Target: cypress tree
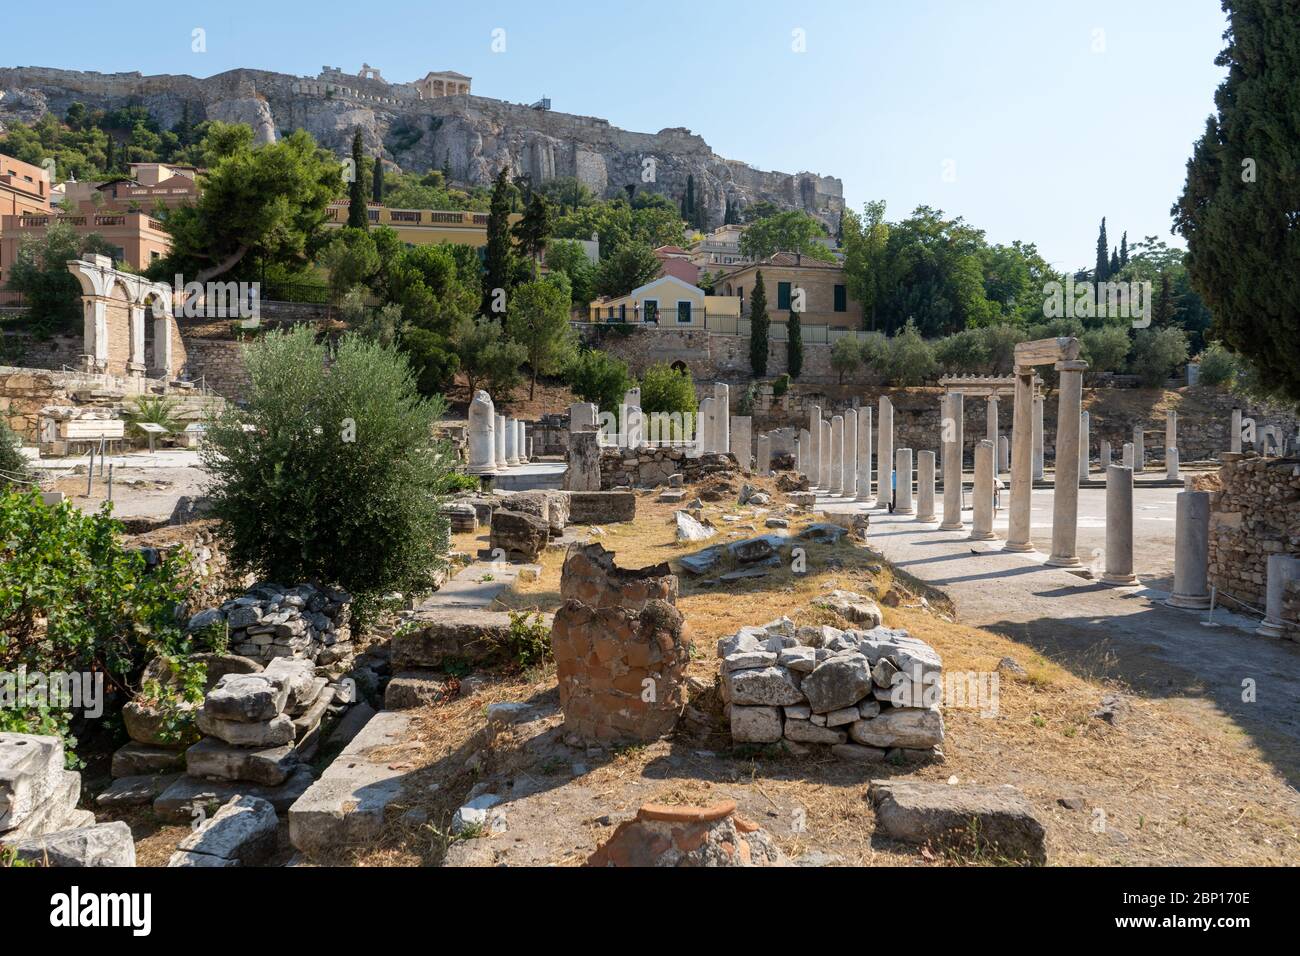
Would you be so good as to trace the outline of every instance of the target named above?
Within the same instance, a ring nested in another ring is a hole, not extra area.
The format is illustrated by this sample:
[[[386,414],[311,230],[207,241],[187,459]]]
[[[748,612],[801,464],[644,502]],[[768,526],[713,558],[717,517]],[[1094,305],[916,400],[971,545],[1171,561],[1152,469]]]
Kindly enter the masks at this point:
[[[1117,250],[1112,250],[1108,271],[1110,276],[1117,276],[1120,270],[1120,260]]]
[[[750,355],[752,373],[757,378],[765,376],[767,372],[770,320],[767,312],[765,288],[761,270],[756,272],[751,301],[750,312],[751,322]]]
[[[383,168],[382,156],[377,155],[374,161],[372,198],[375,203],[383,204],[384,171]]]
[[[1129,256],[1127,242],[1127,234],[1125,230],[1122,236],[1119,252],[1119,261],[1121,268],[1127,265],[1129,260]]]
[[[353,178],[349,186],[349,201],[347,225],[351,228],[368,229],[368,218],[364,187],[362,180],[364,166],[363,141],[359,127],[354,134],[352,145]]]
[[[507,170],[503,167],[496,178],[492,193],[488,218],[483,297],[481,310],[483,315],[495,315],[504,321],[504,311],[497,313],[492,310],[496,299],[495,290],[500,289],[508,296],[511,270],[511,234],[509,222],[513,191],[508,179]]]
[[[1099,283],[1107,280],[1109,273],[1109,247],[1106,230],[1106,221],[1103,216],[1097,241],[1096,261],[1094,281]]]
[[[1174,325],[1175,310],[1170,273],[1166,271],[1161,273],[1159,290],[1155,296],[1152,313],[1152,325],[1156,328],[1167,328]]]
[[[787,371],[792,379],[798,378],[802,371],[803,357],[803,345],[801,335],[801,325],[798,313],[791,311],[787,323],[788,334],[787,351]]]

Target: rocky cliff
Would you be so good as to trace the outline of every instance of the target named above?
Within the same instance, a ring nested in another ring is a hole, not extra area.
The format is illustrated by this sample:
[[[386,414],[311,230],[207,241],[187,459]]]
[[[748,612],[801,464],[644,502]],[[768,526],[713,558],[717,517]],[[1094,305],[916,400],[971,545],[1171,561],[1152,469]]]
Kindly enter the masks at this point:
[[[368,147],[405,170],[418,171],[447,167],[456,182],[487,186],[501,168],[530,175],[535,184],[554,177],[575,176],[600,196],[622,196],[628,183],[678,199],[684,194],[688,176],[694,176],[697,195],[708,207],[710,223],[721,223],[727,198],[740,208],[765,199],[782,208],[806,210],[834,227],[844,203],[840,179],[806,172],[794,174],[764,171],[718,156],[701,137],[679,127],[652,134],[623,131],[598,118],[548,111],[472,95],[423,100],[413,96],[411,87],[338,74],[309,78],[243,68],[202,79],[184,75],[107,74],[34,67],[0,68],[0,121],[32,121],[50,110],[61,117],[73,101],[108,109],[129,105],[143,105],[167,128],[179,122],[188,103],[191,117],[250,123],[263,141],[300,127],[342,156],[348,151],[354,130],[360,127]],[[652,182],[642,175],[652,169]]]

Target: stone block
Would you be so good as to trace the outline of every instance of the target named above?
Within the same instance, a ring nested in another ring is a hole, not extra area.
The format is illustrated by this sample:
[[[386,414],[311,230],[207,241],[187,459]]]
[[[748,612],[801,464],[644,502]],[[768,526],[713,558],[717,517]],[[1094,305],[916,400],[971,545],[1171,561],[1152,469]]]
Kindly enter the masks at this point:
[[[977,849],[984,855],[1041,864],[1046,862],[1045,829],[1028,801],[1020,791],[1010,786],[953,786],[945,783],[893,780],[878,780],[871,783],[868,797],[876,813],[877,829],[884,836],[911,843],[953,846],[962,849]]]
[[[277,812],[270,802],[253,796],[241,795],[230,799],[213,815],[183,839],[177,848],[179,853],[204,855],[245,865],[255,865],[263,862],[275,853],[277,842]]]
[[[135,848],[130,828],[125,822],[116,821],[43,834],[14,844],[12,848],[18,859],[40,866],[59,867],[134,867],[136,863]]]

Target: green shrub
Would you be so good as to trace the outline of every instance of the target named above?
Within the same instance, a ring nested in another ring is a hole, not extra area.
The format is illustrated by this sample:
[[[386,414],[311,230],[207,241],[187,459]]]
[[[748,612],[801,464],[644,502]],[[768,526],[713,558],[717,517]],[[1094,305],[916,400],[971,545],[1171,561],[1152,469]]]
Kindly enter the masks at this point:
[[[938,364],[935,358],[933,348],[922,338],[915,325],[910,321],[889,340],[886,367],[887,380],[893,385],[903,387],[919,386],[932,379],[938,371]]]
[[[447,472],[439,484],[436,493],[440,495],[448,495],[460,491],[478,491],[481,485],[481,481],[479,477],[461,472]]]
[[[174,399],[163,396],[140,396],[135,401],[134,408],[126,410],[125,419],[133,434],[147,438],[147,433],[140,426],[144,424],[155,424],[164,428],[170,434],[180,429],[180,422],[172,416],[177,403]]]
[[[4,418],[0,416],[0,491],[10,485],[26,481],[28,477],[27,461],[18,450],[18,437],[10,428]]]
[[[536,613],[509,611],[509,655],[524,668],[531,667],[548,659],[551,653],[550,628],[545,622],[540,612]]]
[[[1128,328],[1112,325],[1084,332],[1081,339],[1082,345],[1082,358],[1089,363],[1088,376],[1091,380],[1105,372],[1121,372],[1126,366],[1130,344]]]
[[[602,351],[582,350],[571,359],[564,371],[564,378],[573,393],[582,401],[595,403],[602,411],[615,412],[632,383],[626,363],[613,357]]]
[[[400,346],[415,374],[417,387],[423,396],[441,396],[453,384],[455,375],[459,368],[459,359],[446,339],[437,333],[418,327],[407,327],[401,335]]]
[[[783,373],[774,380],[772,384],[774,397],[778,397],[782,396],[788,392],[791,382],[791,378],[789,374]]]
[[[694,413],[698,406],[694,385],[690,377],[665,363],[657,363],[645,368],[640,382],[643,413],[665,412]]]
[[[1223,385],[1230,387],[1235,383],[1241,373],[1241,363],[1235,355],[1217,342],[1211,342],[1201,354],[1199,358],[1199,384],[1212,386]]]
[[[363,599],[388,591],[421,587],[444,561],[450,531],[438,495],[455,463],[450,447],[432,438],[433,427],[444,411],[443,400],[421,398],[410,367],[398,351],[347,333],[332,354],[306,328],[269,335],[245,352],[251,382],[246,409],[229,406],[209,426],[201,456],[212,477],[213,512],[234,564],[284,582],[310,581],[343,587]]]
[[[1155,387],[1164,384],[1176,367],[1187,361],[1189,345],[1187,333],[1179,327],[1139,329],[1134,340],[1130,362],[1132,372],[1137,375],[1144,386]]]
[[[937,340],[934,344],[934,356],[937,363],[946,374],[970,375],[985,373],[990,363],[990,344],[985,328],[964,330]]]
[[[851,336],[845,336],[836,340],[832,347],[831,356],[831,366],[838,376],[838,382],[842,385],[845,375],[856,371],[862,364],[862,354],[860,345],[856,338]]]

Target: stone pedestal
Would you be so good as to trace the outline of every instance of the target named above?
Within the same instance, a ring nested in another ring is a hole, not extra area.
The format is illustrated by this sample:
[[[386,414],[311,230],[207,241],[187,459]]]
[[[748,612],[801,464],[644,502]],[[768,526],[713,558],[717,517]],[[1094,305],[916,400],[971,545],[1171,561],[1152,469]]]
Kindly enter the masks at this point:
[[[1121,460],[1123,467],[1133,469],[1135,460],[1134,453],[1134,445],[1131,443],[1124,443],[1122,450],[1122,456]]]
[[[877,470],[876,483],[876,507],[887,508],[892,501],[893,495],[893,408],[891,400],[885,396],[880,396],[879,404],[876,466]]]
[[[809,413],[809,442],[806,446],[805,456],[808,469],[807,474],[811,488],[816,489],[822,487],[822,481],[820,468],[821,458],[821,430],[822,419],[820,406],[813,405]]]
[[[570,433],[596,429],[598,407],[593,403],[581,402],[569,405],[569,427]]]
[[[1044,399],[1040,396],[1033,399],[1032,439],[1033,447],[1032,474],[1033,480],[1040,481],[1044,479]]]
[[[1077,536],[1079,469],[1082,386],[1082,375],[1088,364],[1082,361],[1063,361],[1054,365],[1059,374],[1057,423],[1054,481],[1052,553],[1047,563],[1059,567],[1073,567],[1081,564],[1076,554]]]
[[[829,480],[827,484],[830,494],[837,495],[842,492],[844,447],[844,420],[842,416],[836,415],[831,418],[831,441],[829,465],[830,465]]]
[[[869,406],[857,409],[858,430],[857,443],[857,475],[856,500],[862,502],[870,500],[872,489],[873,425],[873,411]]]
[[[1270,554],[1267,564],[1266,602],[1266,617],[1256,630],[1257,635],[1272,637],[1288,637],[1287,624],[1284,617],[1285,597],[1287,588],[1300,578],[1300,558],[1282,554]],[[1289,622],[1292,626],[1297,622]]]
[[[913,514],[915,510],[913,505],[912,482],[912,450],[908,448],[900,448],[895,451],[895,481],[896,485],[895,514]]]
[[[1176,496],[1175,568],[1173,591],[1167,601],[1171,606],[1195,609],[1206,609],[1211,605],[1208,584],[1208,560],[1210,505],[1209,492],[1183,491]]]
[[[1171,446],[1166,448],[1166,479],[1173,481],[1179,480],[1180,476],[1180,467],[1179,452],[1176,447]]]
[[[1010,473],[1010,439],[1005,435],[999,436],[997,452],[998,463],[997,468],[999,475]]]
[[[917,520],[923,522],[931,522],[937,520],[935,512],[935,471],[936,457],[933,451],[922,451],[918,453],[917,470],[917,482],[918,486],[917,497]]]
[[[841,492],[844,497],[850,500],[856,500],[857,484],[857,461],[858,417],[856,409],[849,409],[844,414],[843,451],[843,462]]]
[[[732,416],[727,431],[729,443],[728,448],[737,461],[741,471],[747,474],[751,472],[752,454],[752,418],[748,416]]]
[[[564,489],[571,491],[601,491],[600,451],[599,436],[595,430],[571,433],[567,456],[567,467],[564,477]]]
[[[994,443],[986,438],[975,446],[975,465],[973,499],[973,521],[970,536],[971,540],[987,540],[995,537],[993,530],[994,496]]]
[[[1133,468],[1121,465],[1110,465],[1107,470],[1106,505],[1105,571],[1101,579],[1103,583],[1120,586],[1137,584],[1138,580],[1133,571]]]
[[[1145,454],[1144,437],[1144,429],[1140,426],[1135,426],[1133,434],[1133,468],[1136,473],[1144,471]]]
[[[942,417],[941,425],[943,442],[943,519],[939,530],[963,530],[962,503],[964,394],[955,392],[947,396],[945,413]]]
[[[1242,452],[1242,411],[1238,408],[1234,408],[1231,413],[1230,436],[1230,446],[1229,450],[1231,453],[1238,454]]]
[[[1080,481],[1088,480],[1090,469],[1090,413],[1084,410],[1080,415],[1079,438],[1079,477]]]
[[[1011,479],[1008,537],[1003,549],[1015,552],[1028,552],[1034,550],[1030,537],[1033,454],[1033,367],[1016,368],[1016,380],[1013,416]]]
[[[717,430],[715,434],[715,451],[726,454],[731,448],[729,386],[724,383],[715,383],[713,387],[714,409],[717,425]]]
[[[757,440],[756,469],[758,475],[765,477],[769,475],[771,470],[771,438],[766,434],[760,435]]]
[[[486,391],[477,390],[470,404],[468,414],[468,454],[467,473],[473,475],[492,475],[496,474],[495,457],[495,425],[496,417],[492,400]]]

